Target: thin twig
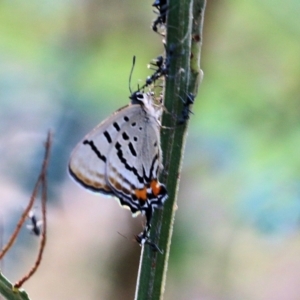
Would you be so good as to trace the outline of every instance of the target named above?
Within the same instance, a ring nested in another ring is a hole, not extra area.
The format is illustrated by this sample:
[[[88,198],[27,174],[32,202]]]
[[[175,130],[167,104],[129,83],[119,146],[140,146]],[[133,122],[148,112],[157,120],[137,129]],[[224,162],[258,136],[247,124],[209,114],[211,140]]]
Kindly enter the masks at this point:
[[[42,212],[43,228],[40,243],[38,255],[35,262],[33,266],[27,274],[23,276],[20,280],[15,283],[14,288],[19,288],[35,273],[39,266],[42,260],[42,256],[45,248],[46,242],[46,213],[47,191],[47,180],[46,173],[48,164],[52,138],[51,132],[49,132],[47,138],[47,140],[45,144],[45,154],[42,169],[39,177],[38,182],[41,182],[42,186]]]
[[[6,245],[3,247],[0,253],[0,260],[4,257],[8,250],[11,248],[15,241],[21,229],[21,228],[25,221],[29,213],[33,206],[36,196],[38,192],[39,187],[41,180],[41,175],[39,175],[29,202],[26,208],[20,218],[18,223],[17,224],[15,229]],[[41,173],[43,172],[44,165],[43,165]]]

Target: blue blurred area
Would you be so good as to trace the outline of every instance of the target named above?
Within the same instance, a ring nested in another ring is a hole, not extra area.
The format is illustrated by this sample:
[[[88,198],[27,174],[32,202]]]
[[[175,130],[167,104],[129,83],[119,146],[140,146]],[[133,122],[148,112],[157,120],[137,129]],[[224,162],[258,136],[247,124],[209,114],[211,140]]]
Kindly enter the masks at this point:
[[[203,47],[201,61],[204,77],[191,117],[180,187],[168,279],[166,299],[284,299],[293,299],[292,292],[299,294],[300,290],[293,280],[300,278],[298,273],[300,198],[300,111],[299,86],[300,64],[299,59],[300,47],[298,19],[299,1],[293,0],[283,3],[265,0],[255,2],[209,1],[205,18]],[[150,1],[1,1],[0,8],[0,191],[1,214],[5,217],[5,237],[7,237],[20,213],[20,208],[26,205],[39,172],[44,149],[43,145],[49,128],[55,133],[49,170],[49,207],[65,212],[72,209],[73,222],[82,222],[82,207],[76,211],[75,197],[78,192],[66,173],[70,152],[79,140],[96,125],[111,113],[129,102],[129,77],[133,54],[138,57],[131,84],[134,88],[151,73],[146,66],[152,59],[163,53],[162,37],[152,32],[150,26],[155,17]],[[88,273],[90,269],[98,269],[96,280],[104,282],[106,294],[100,288],[85,299],[95,299],[95,295],[119,295],[127,289],[118,281],[123,274],[114,263],[114,258],[120,265],[124,254],[118,252],[118,259],[104,255],[99,259],[99,249],[112,253],[110,242],[95,246],[92,242],[81,259],[92,257],[83,273]],[[49,254],[56,247],[55,243],[63,234],[66,244],[64,249],[69,247],[68,235],[78,234],[78,249],[84,244],[77,228],[72,232],[52,232],[49,238]],[[33,247],[25,232],[7,264],[17,261],[21,251]],[[111,228],[99,228],[99,235],[110,232]],[[70,263],[70,267],[66,267],[66,273],[74,271],[74,262]],[[99,221],[105,217],[105,211],[99,209]],[[39,294],[33,285],[30,290],[48,300],[43,293]],[[256,281],[259,276],[265,283],[264,287]],[[82,196],[86,206],[92,201]],[[47,291],[59,289],[44,285]],[[130,277],[137,277],[134,267]],[[114,223],[118,223],[119,217],[113,217]],[[61,297],[50,293],[52,299]],[[108,272],[109,284],[104,278]],[[70,289],[77,287],[70,282]],[[45,284],[41,278],[38,285]],[[102,261],[111,261],[106,266]]]

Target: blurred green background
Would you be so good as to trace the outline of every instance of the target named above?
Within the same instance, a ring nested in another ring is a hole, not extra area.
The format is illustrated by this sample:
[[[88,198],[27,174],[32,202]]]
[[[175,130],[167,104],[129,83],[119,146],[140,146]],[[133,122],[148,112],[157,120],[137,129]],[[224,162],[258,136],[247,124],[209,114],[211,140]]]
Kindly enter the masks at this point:
[[[299,18],[300,4],[299,0],[277,1],[211,1],[206,8],[201,66],[205,74],[191,118],[182,174],[166,288],[165,299],[190,299],[213,300],[234,299],[265,300],[300,300],[300,157],[300,83],[300,33]],[[47,129],[51,128],[55,134],[49,171],[49,226],[48,243],[40,269],[24,287],[33,299],[133,299],[140,249],[133,241],[133,235],[141,231],[143,217],[131,218],[130,212],[119,208],[116,201],[84,191],[68,177],[66,170],[70,152],[77,142],[98,123],[115,110],[129,102],[128,79],[133,55],[138,56],[132,82],[134,87],[152,73],[146,68],[151,59],[163,53],[162,38],[150,29],[151,23],[156,17],[151,6],[152,1],[103,1],[99,0],[63,1],[12,0],[0,2],[0,242],[6,241],[29,198],[40,168]],[[15,282],[33,263],[39,241],[24,228],[18,242],[1,263],[4,274]]]

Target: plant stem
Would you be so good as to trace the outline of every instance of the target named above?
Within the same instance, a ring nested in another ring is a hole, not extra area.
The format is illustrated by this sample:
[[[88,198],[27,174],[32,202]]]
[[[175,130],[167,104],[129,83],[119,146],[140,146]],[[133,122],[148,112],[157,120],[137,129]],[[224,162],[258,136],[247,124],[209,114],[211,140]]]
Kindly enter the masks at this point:
[[[166,185],[169,196],[162,210],[156,210],[152,222],[152,228],[150,234],[151,239],[164,253],[154,252],[146,245],[142,249],[135,300],[154,300],[162,299],[165,287],[166,276],[175,214],[179,182],[188,124],[187,120],[178,126],[178,121],[182,114],[185,102],[189,93],[196,95],[202,74],[200,67],[200,54],[202,38],[202,30],[205,5],[205,0],[170,0],[168,4],[166,47],[166,58],[170,64],[165,86],[164,104],[166,108],[163,118],[163,126],[161,136],[161,142],[164,158],[164,170],[160,179]]]

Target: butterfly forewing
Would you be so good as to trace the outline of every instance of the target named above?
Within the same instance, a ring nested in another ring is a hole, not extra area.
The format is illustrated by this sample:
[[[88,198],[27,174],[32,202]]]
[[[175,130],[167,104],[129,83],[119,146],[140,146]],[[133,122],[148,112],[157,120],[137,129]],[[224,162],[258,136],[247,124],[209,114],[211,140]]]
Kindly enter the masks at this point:
[[[107,194],[114,194],[111,190],[110,186],[107,184],[106,175],[106,165],[108,158],[108,154],[113,146],[112,141],[114,141],[119,132],[120,126],[122,126],[125,121],[119,118],[119,112],[129,110],[130,105],[122,108],[117,111],[111,116],[102,122],[87,135],[84,138],[76,147],[72,152],[69,164],[69,172],[74,179],[85,187],[94,191],[98,191]]]

